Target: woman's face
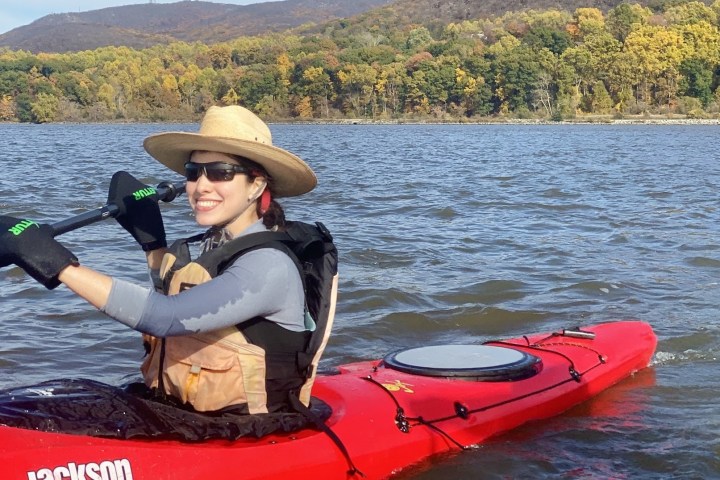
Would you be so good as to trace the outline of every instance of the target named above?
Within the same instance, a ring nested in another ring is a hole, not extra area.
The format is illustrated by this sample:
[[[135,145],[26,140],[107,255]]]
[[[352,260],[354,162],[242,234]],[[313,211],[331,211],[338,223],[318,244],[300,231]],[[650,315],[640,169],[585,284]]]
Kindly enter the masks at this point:
[[[247,175],[237,172],[231,181],[210,181],[204,173],[195,181],[187,181],[186,190],[190,205],[194,212],[197,223],[203,226],[224,226],[235,236],[259,219],[256,209],[256,203],[265,185],[265,179],[257,176],[252,182]],[[221,162],[233,165],[240,165],[232,156],[218,152],[196,151],[191,154],[191,161],[195,164]]]

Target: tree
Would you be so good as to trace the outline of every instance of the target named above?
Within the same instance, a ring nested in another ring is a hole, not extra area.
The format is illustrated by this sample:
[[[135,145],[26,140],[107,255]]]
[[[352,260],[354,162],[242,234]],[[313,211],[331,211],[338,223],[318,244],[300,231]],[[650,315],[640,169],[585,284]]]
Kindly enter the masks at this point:
[[[338,76],[341,86],[341,91],[344,108],[348,112],[353,112],[358,116],[362,117],[368,114],[374,114],[373,104],[375,91],[374,87],[377,81],[377,71],[372,67],[368,65],[355,65],[351,64],[346,66],[338,72]]]
[[[412,51],[416,51],[424,49],[428,45],[434,41],[429,31],[426,27],[422,26],[412,29],[409,33],[406,42],[406,46],[407,50]]]
[[[57,116],[59,103],[58,98],[53,95],[45,93],[40,93],[32,103],[31,101],[31,107],[32,119],[34,123],[45,123],[54,121]]]
[[[94,94],[93,90],[95,87],[94,83],[85,75],[78,72],[71,71],[54,75],[55,84],[61,91],[63,96],[74,102],[82,106],[89,106],[94,100]]]
[[[174,75],[168,74],[162,75],[161,90],[161,96],[160,100],[166,107],[176,107],[180,105],[181,97],[177,81]]]
[[[526,46],[521,46],[496,56],[491,65],[493,83],[496,99],[496,111],[503,113],[520,109],[527,109],[531,107],[534,94],[541,70],[537,55],[535,51]]]
[[[610,112],[613,105],[612,100],[603,82],[602,81],[598,81],[593,85],[591,99],[591,112],[601,114],[605,114]]]
[[[556,55],[560,55],[568,48],[573,45],[572,39],[566,31],[562,31],[546,28],[548,27],[537,27],[530,30],[527,35],[523,38],[523,42],[532,48],[538,50],[546,48]]]
[[[491,94],[483,76],[474,77],[468,72],[459,67],[455,68],[456,80],[456,84],[453,97],[457,104],[462,107],[464,114],[468,116],[479,115],[487,115],[491,109],[490,98]]]
[[[682,79],[680,83],[679,89],[684,95],[697,98],[705,108],[712,101],[713,97],[712,87],[713,85],[713,70],[704,62],[697,59],[688,59],[681,63],[680,68],[680,72],[682,75]]]
[[[310,67],[303,71],[301,82],[298,84],[298,91],[303,98],[309,98],[312,106],[312,110],[327,118],[329,115],[329,107],[331,99],[334,94],[330,77],[328,73],[321,67]]]
[[[577,8],[575,12],[574,16],[577,35],[581,38],[592,34],[596,34],[605,31],[605,20],[601,11],[596,8]]]
[[[680,63],[683,61],[684,39],[676,33],[661,27],[643,26],[629,34],[625,43],[625,52],[633,66],[635,76],[637,80],[638,98],[649,104],[653,103],[656,99],[668,104],[676,94]]]
[[[710,24],[717,24],[718,19],[718,15],[713,9],[698,1],[691,1],[667,9],[664,14],[665,19],[671,24],[694,24],[700,22],[704,22]]]
[[[15,110],[15,103],[13,97],[10,95],[5,94],[0,97],[0,121],[11,121],[16,119]]]
[[[407,81],[407,72],[405,66],[399,62],[394,62],[390,64],[381,66],[377,79],[375,87],[378,97],[382,114],[385,115],[395,116],[402,112],[401,100]]]
[[[103,83],[100,87],[98,91],[98,101],[102,102],[105,106],[109,112],[114,113],[117,109],[116,101],[115,100],[116,94],[115,90],[112,85],[108,83]]]
[[[622,42],[633,29],[639,26],[646,24],[648,19],[653,15],[649,8],[643,7],[637,4],[622,3],[609,10],[606,21],[606,29],[618,40]]]
[[[294,111],[297,117],[305,119],[313,117],[313,109],[312,104],[310,97],[306,96],[300,98],[298,102],[294,107]]]

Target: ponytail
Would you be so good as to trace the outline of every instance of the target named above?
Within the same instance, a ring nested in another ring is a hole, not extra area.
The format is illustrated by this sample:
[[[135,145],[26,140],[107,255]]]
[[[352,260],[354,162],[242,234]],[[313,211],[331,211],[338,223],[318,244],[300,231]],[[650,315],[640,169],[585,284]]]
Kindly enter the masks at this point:
[[[260,202],[257,203],[257,208],[258,216],[263,219],[263,224],[269,229],[276,227],[283,228],[285,225],[285,213],[283,207],[278,202],[273,199],[267,209],[263,214],[261,210]]]

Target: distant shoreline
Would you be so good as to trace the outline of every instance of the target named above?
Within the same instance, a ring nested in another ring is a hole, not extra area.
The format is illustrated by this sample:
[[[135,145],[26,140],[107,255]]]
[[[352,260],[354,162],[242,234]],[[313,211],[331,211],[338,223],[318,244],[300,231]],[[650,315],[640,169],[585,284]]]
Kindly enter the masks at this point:
[[[482,118],[472,119],[468,118],[458,119],[376,119],[354,118],[330,119],[267,119],[267,124],[298,125],[720,125],[720,117],[703,119],[657,116],[635,115],[637,116],[625,116],[621,118],[592,116],[567,119],[555,121],[547,119]],[[128,120],[120,121],[57,122],[49,122],[45,125],[82,125],[105,124],[110,125],[133,124],[189,124],[198,123],[200,119],[194,120],[183,120],[161,121],[156,122]],[[0,125],[9,125],[13,124],[31,126],[40,124],[0,121]]]
[[[269,121],[270,124],[337,125],[465,125],[590,125],[720,125],[720,118],[714,119],[647,118],[637,118],[607,119],[600,120],[596,119],[571,119],[555,121],[544,119],[497,119],[429,120],[410,120],[406,119],[386,120],[358,119],[344,119],[330,120],[324,119],[302,120],[283,120]]]

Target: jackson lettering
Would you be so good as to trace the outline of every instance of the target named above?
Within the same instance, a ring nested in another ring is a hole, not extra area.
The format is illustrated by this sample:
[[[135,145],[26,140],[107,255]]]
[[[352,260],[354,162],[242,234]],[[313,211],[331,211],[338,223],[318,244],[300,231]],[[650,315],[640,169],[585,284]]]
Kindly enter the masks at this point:
[[[128,459],[122,459],[111,461],[103,461],[99,463],[76,464],[72,462],[65,466],[58,466],[54,468],[43,468],[37,471],[33,471],[27,472],[28,480],[133,480],[131,465]]]

